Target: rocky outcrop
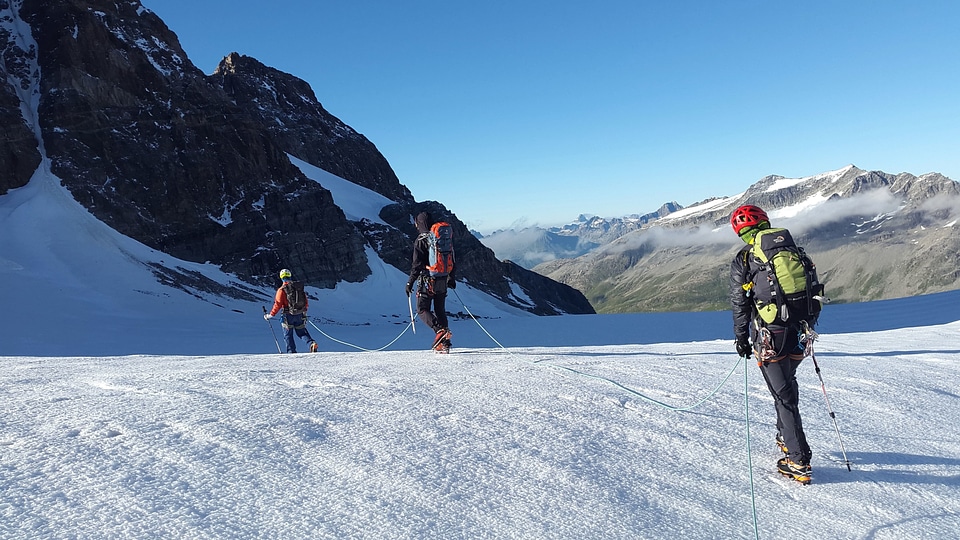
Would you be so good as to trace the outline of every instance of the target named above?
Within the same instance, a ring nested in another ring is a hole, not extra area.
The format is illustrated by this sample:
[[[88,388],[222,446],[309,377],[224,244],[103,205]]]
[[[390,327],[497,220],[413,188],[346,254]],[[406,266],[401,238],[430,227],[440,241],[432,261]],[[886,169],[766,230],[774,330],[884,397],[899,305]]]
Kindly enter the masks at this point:
[[[0,195],[6,194],[7,190],[25,186],[42,160],[38,146],[38,138],[34,128],[35,119],[25,117],[21,103],[32,99],[39,80],[36,64],[37,49],[31,38],[26,40],[14,23],[14,16],[0,18],[0,72],[5,76],[0,83],[0,124],[3,128],[3,135],[0,139]],[[0,0],[0,8],[10,11],[14,7],[4,0]]]
[[[10,85],[1,85],[0,90],[0,125],[4,126],[4,134],[0,141],[0,195],[4,194],[10,189],[21,187],[26,184],[40,163],[41,157],[36,136],[23,119],[20,108],[20,99],[12,90]],[[0,42],[4,36],[0,34]]]
[[[38,45],[38,62],[42,73],[40,123],[52,170],[81,203],[108,225],[156,249],[190,261],[212,261],[241,276],[254,280],[272,277],[278,265],[300,265],[302,277],[313,285],[331,287],[339,280],[360,281],[369,273],[363,250],[363,238],[346,219],[327,191],[307,178],[289,162],[286,152],[260,124],[260,118],[236,105],[230,97],[188,61],[176,37],[161,20],[135,2],[90,2],[75,0],[53,0],[25,4],[20,14],[31,26]]]
[[[210,79],[218,85],[231,97],[236,105],[259,116],[259,124],[266,127],[277,144],[293,155],[336,175],[381,194],[394,201],[412,201],[413,197],[408,189],[403,186],[386,160],[371,142],[325,110],[318,101],[311,87],[303,80],[264,65],[255,59],[232,52],[223,59]]]

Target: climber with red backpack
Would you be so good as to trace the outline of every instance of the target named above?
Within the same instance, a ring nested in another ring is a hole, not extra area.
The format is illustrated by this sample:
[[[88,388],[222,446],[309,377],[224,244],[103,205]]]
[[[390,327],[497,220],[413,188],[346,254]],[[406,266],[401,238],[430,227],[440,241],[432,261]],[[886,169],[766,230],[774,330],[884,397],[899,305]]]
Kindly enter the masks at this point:
[[[742,205],[733,212],[730,219],[733,230],[746,243],[732,260],[730,278],[730,297],[733,314],[736,352],[745,359],[755,353],[762,375],[774,400],[777,422],[776,443],[784,455],[778,462],[778,472],[803,484],[809,484],[813,476],[810,465],[811,451],[804,434],[799,408],[799,392],[796,371],[808,352],[816,335],[812,330],[817,321],[825,297],[813,263],[787,229],[771,227],[768,215],[759,206]]]
[[[434,222],[430,212],[423,211],[414,218],[418,234],[413,246],[412,265],[405,291],[408,297],[415,292],[418,317],[436,333],[431,349],[442,354],[450,351],[452,334],[449,329],[445,305],[447,289],[455,289],[454,265],[455,261],[453,249],[451,225],[444,221]]]

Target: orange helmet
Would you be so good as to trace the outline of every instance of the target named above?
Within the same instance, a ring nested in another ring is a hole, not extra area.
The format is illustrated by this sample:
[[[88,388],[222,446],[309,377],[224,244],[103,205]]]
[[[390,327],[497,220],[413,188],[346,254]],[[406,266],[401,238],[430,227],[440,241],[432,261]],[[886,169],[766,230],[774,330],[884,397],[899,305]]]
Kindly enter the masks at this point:
[[[730,220],[732,226],[736,234],[740,234],[741,230],[747,227],[754,227],[763,222],[770,222],[767,214],[759,207],[752,205],[744,205],[737,208],[732,214]]]

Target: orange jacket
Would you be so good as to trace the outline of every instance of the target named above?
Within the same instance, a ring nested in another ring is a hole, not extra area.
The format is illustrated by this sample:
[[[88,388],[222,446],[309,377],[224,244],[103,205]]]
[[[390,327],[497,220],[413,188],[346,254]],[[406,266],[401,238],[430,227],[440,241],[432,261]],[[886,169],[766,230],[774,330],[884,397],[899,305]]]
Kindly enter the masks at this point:
[[[285,313],[289,307],[289,301],[282,285],[277,291],[275,297],[275,301],[272,309],[269,314],[274,317],[280,310],[284,310]],[[310,307],[308,297],[305,301],[304,312]]]

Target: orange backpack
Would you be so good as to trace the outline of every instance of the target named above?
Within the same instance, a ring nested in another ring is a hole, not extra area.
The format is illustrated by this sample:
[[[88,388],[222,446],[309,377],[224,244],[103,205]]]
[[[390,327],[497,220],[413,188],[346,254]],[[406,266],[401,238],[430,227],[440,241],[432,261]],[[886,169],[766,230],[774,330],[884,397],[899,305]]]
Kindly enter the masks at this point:
[[[432,226],[430,231],[424,234],[428,241],[429,264],[426,268],[432,277],[447,276],[453,271],[455,261],[452,237],[453,234],[452,227],[449,223],[440,221],[436,223]]]

